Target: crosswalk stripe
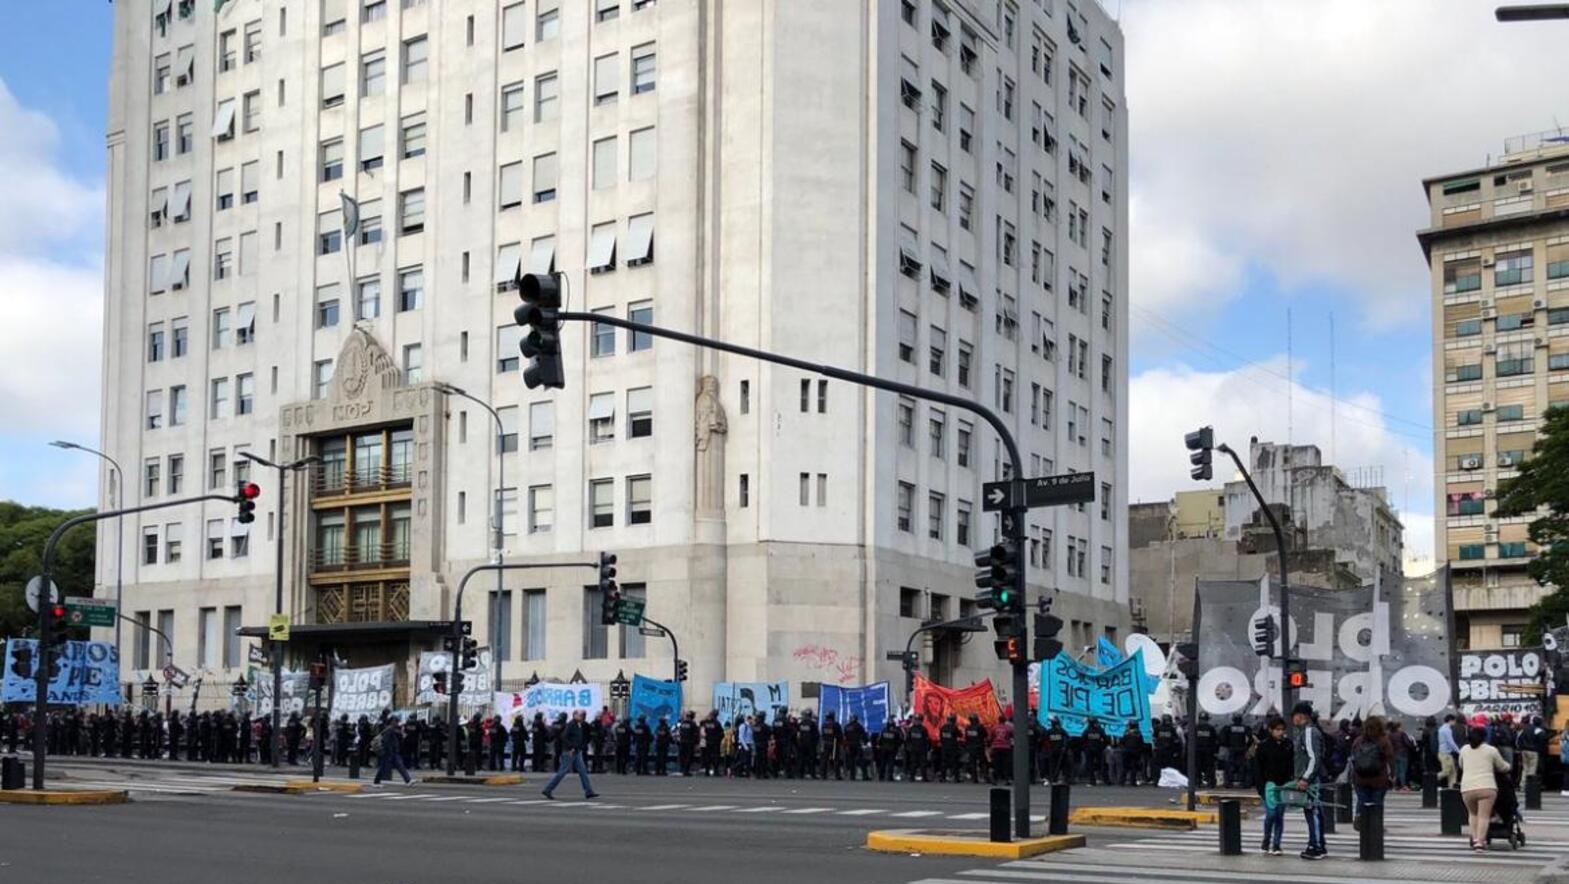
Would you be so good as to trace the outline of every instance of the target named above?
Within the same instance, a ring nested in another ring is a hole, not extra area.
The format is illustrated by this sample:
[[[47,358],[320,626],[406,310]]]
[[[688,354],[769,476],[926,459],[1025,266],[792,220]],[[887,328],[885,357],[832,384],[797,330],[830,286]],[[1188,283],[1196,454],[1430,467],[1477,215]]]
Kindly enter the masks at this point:
[[[1432,836],[1385,834],[1385,846],[1399,846],[1426,849],[1447,847],[1469,852],[1469,844],[1461,839],[1465,836]],[[1218,834],[1200,832],[1196,833],[1178,833],[1156,840],[1160,843],[1177,843],[1184,842],[1218,844]],[[1344,833],[1325,834],[1326,842],[1334,844],[1356,845],[1360,843],[1360,834]],[[1528,832],[1528,848],[1541,850],[1558,849],[1569,849],[1569,842],[1555,841],[1540,841],[1531,839]],[[1494,839],[1503,841],[1507,839]]]
[[[864,816],[884,813],[887,811],[880,809],[856,809],[852,810],[839,811],[837,815],[854,816]]]
[[[688,808],[688,812],[709,812],[716,811],[735,810],[739,806],[729,805],[708,805]]]
[[[475,798],[469,800],[469,803],[480,804],[496,803],[508,801],[510,799],[504,798]]]
[[[764,813],[785,810],[786,806],[758,806],[760,807],[743,808],[738,810],[737,813]]]
[[[785,814],[800,815],[809,815],[830,812],[834,808],[820,807],[808,807],[788,810],[784,811]]]
[[[919,811],[909,811],[892,814],[893,817],[900,818],[920,818],[943,815],[941,811]]]
[[[536,805],[550,803],[549,799],[533,799],[531,800],[515,800],[507,802],[511,805],[518,806],[523,806]]]
[[[1220,870],[1177,869],[1166,867],[1121,865],[1112,863],[1100,864],[1050,860],[1046,861],[1022,861],[1007,863],[1000,869],[963,871],[961,875],[981,877],[988,876],[1019,880],[1159,880],[1191,882],[1236,881],[1255,881],[1266,876],[1274,884],[1348,884],[1352,880],[1346,877],[1295,873],[1287,867],[1265,876],[1256,872]],[[1408,880],[1397,878],[1371,878],[1360,872],[1357,881],[1385,881]],[[1092,879],[1068,878],[1067,875],[1093,875]]]
[[[439,797],[433,797],[425,799],[431,803],[457,801],[464,800],[465,796],[441,796]]]
[[[647,811],[657,811],[683,809],[692,806],[687,804],[665,804],[661,805],[648,806],[640,809]]]
[[[946,819],[957,820],[977,820],[989,818],[990,813],[966,813],[962,814],[947,815]]]
[[[1504,855],[1496,853],[1477,854],[1467,851],[1463,854],[1447,855],[1440,858],[1444,863],[1487,864],[1502,864],[1539,867],[1556,858],[1557,854],[1543,854],[1540,859],[1515,858],[1519,853]],[[1150,851],[1173,851],[1189,853],[1216,852],[1216,845],[1184,845],[1132,842],[1108,845],[1115,849]],[[1403,859],[1428,862],[1436,860],[1432,853],[1407,853],[1386,850],[1385,856],[1387,860]]]
[[[440,797],[432,793],[423,793],[421,794],[415,794],[393,795],[389,796],[389,800],[419,800]]]

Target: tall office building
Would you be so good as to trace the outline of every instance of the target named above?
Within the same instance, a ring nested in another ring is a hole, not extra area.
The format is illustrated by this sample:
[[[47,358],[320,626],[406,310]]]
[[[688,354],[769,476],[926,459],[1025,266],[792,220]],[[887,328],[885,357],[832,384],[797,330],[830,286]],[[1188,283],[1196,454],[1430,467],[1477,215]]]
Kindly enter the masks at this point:
[[[1512,476],[1531,450],[1545,410],[1569,404],[1569,149],[1556,132],[1510,138],[1500,159],[1487,167],[1430,178],[1422,182],[1431,207],[1431,226],[1417,235],[1431,268],[1435,423],[1436,555],[1451,566],[1460,640],[1480,649],[1519,645],[1526,625],[1526,609],[1545,594],[1525,570],[1536,549],[1527,537],[1531,516],[1496,518],[1492,500],[1499,481]]]
[[[1030,513],[1031,592],[1054,591],[1072,645],[1126,627],[1127,133],[1120,30],[1092,0],[523,0],[234,0],[221,4],[156,1],[116,3],[103,428],[105,449],[138,472],[130,504],[229,490],[246,477],[263,485],[257,523],[247,530],[222,501],[145,513],[127,531],[125,611],[150,628],[127,630],[127,681],[162,663],[153,628],[170,634],[176,663],[231,682],[273,607],[273,555],[282,536],[294,662],[328,645],[354,666],[396,662],[402,703],[418,651],[440,648],[432,623],[451,617],[464,571],[493,557],[491,516],[499,485],[506,562],[555,566],[469,580],[462,613],[503,661],[503,679],[670,675],[671,643],[601,623],[594,554],[616,552],[622,588],[676,634],[699,706],[716,679],[853,683],[901,676],[886,658],[923,622],[973,612],[972,553],[999,536],[996,515],[981,512],[980,484],[1007,471],[996,435],[971,414],[604,326],[565,329],[566,389],[530,391],[521,383],[515,309],[519,273],[561,272],[572,307],[642,320],[975,398],[1013,425],[1030,475],[1094,470],[1095,503]],[[949,683],[1001,674],[990,643],[942,632],[922,639],[923,669]],[[320,458],[286,485],[238,456],[247,451],[272,459]],[[499,429],[484,408],[437,386],[452,384],[497,408]],[[358,229],[345,236],[344,198],[357,204]]]

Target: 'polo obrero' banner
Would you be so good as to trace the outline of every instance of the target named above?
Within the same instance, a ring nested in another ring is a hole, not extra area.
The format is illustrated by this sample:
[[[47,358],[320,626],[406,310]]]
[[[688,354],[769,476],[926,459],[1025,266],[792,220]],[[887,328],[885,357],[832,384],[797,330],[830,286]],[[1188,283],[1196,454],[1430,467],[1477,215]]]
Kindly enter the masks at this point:
[[[247,692],[254,716],[263,717],[270,716],[273,708],[272,685],[272,670],[250,666],[246,672],[250,687]],[[304,714],[308,689],[308,672],[283,670],[281,682],[283,699],[280,706],[280,714],[286,717],[292,714]]]
[[[929,733],[934,736],[951,713],[961,722],[967,722],[971,714],[977,715],[982,724],[989,728],[995,726],[1003,716],[993,684],[989,681],[976,682],[965,688],[957,689],[940,686],[917,672],[915,679],[913,698],[913,710],[922,720]]]
[[[460,709],[473,710],[483,708],[492,701],[492,686],[493,657],[489,648],[481,647],[476,656],[476,665],[471,669],[464,671],[464,687],[459,699]],[[435,704],[445,706],[448,702],[448,694],[435,692],[435,674],[448,673],[452,665],[451,654],[444,652],[421,652],[415,690],[415,704]]]
[[[345,714],[355,721],[360,715],[368,716],[372,720],[376,720],[382,711],[389,711],[393,705],[394,663],[380,666],[355,669],[339,669],[334,671],[331,716],[334,720]]]
[[[660,718],[666,718],[673,725],[678,719],[681,709],[681,688],[678,682],[657,679],[635,674],[631,690],[628,715],[635,721],[638,716],[643,716],[650,727],[656,726]]]
[[[1452,630],[1447,569],[1442,569],[1424,578],[1387,577],[1348,591],[1296,586],[1290,592],[1295,656],[1306,661],[1310,686],[1299,697],[1311,702],[1320,716],[1340,720],[1377,714],[1400,719],[1414,729],[1427,717],[1441,714],[1452,701],[1449,640]],[[1259,657],[1252,647],[1253,619],[1267,613],[1278,616],[1278,608],[1265,581],[1199,581],[1197,594],[1200,676],[1197,689],[1200,708],[1217,718],[1240,714],[1256,719],[1276,712],[1281,675],[1279,659]]]
[[[1478,714],[1493,716],[1507,713],[1516,717],[1541,714],[1543,705],[1541,691],[1543,683],[1543,650],[1537,647],[1493,650],[1471,650],[1460,652],[1458,661],[1457,700],[1461,711],[1468,717]]]
[[[1051,718],[1056,717],[1070,735],[1078,736],[1086,729],[1089,718],[1095,718],[1109,734],[1122,734],[1128,721],[1136,721],[1146,741],[1153,740],[1150,701],[1151,689],[1140,650],[1110,667],[1097,670],[1082,665],[1067,654],[1061,654],[1042,665],[1045,681],[1037,715],[1043,726],[1049,725]]]

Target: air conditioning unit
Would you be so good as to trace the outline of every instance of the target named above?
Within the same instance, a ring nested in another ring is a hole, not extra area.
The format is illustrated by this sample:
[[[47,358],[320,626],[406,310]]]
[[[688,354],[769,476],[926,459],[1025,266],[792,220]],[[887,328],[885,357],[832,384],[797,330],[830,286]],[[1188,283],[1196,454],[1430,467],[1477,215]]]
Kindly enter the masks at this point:
[[[1539,348],[1546,347],[1548,346],[1547,338],[1543,337],[1536,337],[1534,340],[1535,346]]]
[[[1494,258],[1490,257],[1484,257],[1481,262],[1484,267],[1489,267],[1494,266],[1495,262]]]
[[[1490,402],[1483,402],[1481,406],[1481,410],[1485,412],[1489,412],[1493,411],[1493,404]]]
[[[1486,488],[1483,492],[1484,499],[1493,499],[1495,496],[1495,489],[1491,488]]]
[[[1459,458],[1459,465],[1462,470],[1473,470],[1480,469],[1482,465],[1482,459],[1480,455],[1469,455]]]
[[[1545,300],[1538,299],[1538,300],[1533,301],[1533,309],[1543,309],[1547,306]]]
[[[1531,192],[1533,188],[1533,182],[1529,179],[1525,179],[1517,182],[1517,192],[1521,194],[1527,194]]]
[[[1484,354],[1489,355],[1495,355],[1497,350],[1496,346],[1488,346],[1484,348]]]
[[[1492,308],[1484,308],[1482,311],[1482,318],[1487,319],[1495,319],[1497,315],[1496,309]]]

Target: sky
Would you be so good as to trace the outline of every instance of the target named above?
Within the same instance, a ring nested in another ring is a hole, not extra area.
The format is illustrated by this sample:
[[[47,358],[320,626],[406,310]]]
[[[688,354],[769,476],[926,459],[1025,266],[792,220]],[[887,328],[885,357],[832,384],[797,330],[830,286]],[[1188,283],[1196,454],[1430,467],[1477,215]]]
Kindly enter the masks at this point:
[[[1102,0],[1123,26],[1130,128],[1131,498],[1151,502],[1191,487],[1181,436],[1202,423],[1214,424],[1218,438],[1243,450],[1249,438],[1315,444],[1357,480],[1384,484],[1405,523],[1409,570],[1425,570],[1432,553],[1432,431],[1428,274],[1413,233],[1428,221],[1420,179],[1481,166],[1501,151],[1505,137],[1569,124],[1569,54],[1561,51],[1569,23],[1497,24],[1490,3],[1467,0]],[[0,46],[0,348],[13,368],[0,375],[0,498],[66,507],[92,504],[101,466],[90,455],[48,448],[51,438],[93,443],[98,437],[104,193],[104,129],[113,6],[101,0],[11,4]]]

